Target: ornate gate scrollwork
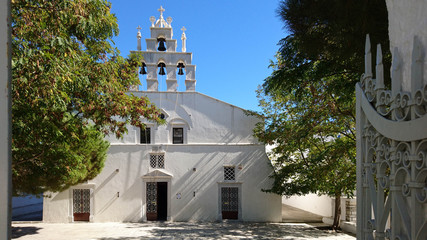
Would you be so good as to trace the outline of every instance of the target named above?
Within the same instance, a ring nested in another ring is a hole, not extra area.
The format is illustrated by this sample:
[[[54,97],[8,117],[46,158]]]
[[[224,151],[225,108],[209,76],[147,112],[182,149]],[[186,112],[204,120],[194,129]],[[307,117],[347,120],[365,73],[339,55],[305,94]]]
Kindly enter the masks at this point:
[[[157,182],[147,182],[146,185],[146,198],[147,208],[146,212],[147,216],[147,220],[157,220]]]
[[[406,239],[427,240],[427,86],[423,81],[422,56],[420,42],[414,40],[414,50],[412,54],[410,91],[402,91],[402,64],[396,48],[393,54],[392,69],[391,90],[386,90],[384,86],[381,46],[377,46],[376,79],[373,79],[371,64],[371,51],[369,35],[366,40],[365,61],[365,72],[356,88],[357,103],[356,107],[357,117],[357,229],[357,239],[384,239],[401,240]]]

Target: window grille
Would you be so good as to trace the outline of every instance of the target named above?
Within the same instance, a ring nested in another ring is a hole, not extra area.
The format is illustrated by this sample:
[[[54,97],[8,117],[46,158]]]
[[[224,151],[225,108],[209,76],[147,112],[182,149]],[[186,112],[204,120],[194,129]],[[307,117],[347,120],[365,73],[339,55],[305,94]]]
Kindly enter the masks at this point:
[[[158,168],[164,168],[164,155],[156,155],[158,156],[157,160],[157,164]]]
[[[150,166],[151,168],[155,168],[157,165],[157,156],[155,155],[150,155]]]
[[[150,167],[153,168],[160,168],[164,169],[165,168],[164,155],[165,154],[150,154]]]
[[[90,189],[73,189],[73,213],[90,213]]]
[[[140,129],[140,143],[143,144],[150,144],[151,142],[151,133],[150,128],[146,127],[148,128],[142,129]]]
[[[235,180],[235,167],[233,166],[224,166],[224,180]]]
[[[183,128],[173,128],[173,144],[183,144],[184,134]]]

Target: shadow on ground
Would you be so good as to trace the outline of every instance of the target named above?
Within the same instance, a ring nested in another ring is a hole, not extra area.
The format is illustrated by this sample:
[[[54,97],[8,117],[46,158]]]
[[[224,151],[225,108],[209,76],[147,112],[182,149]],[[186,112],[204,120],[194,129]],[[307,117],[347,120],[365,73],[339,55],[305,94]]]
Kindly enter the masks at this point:
[[[34,227],[12,227],[12,238],[16,239],[22,237],[22,236],[38,234],[38,231],[42,228]]]
[[[325,237],[336,235],[334,233],[319,230],[305,224],[266,223],[241,223],[237,222],[221,223],[171,223],[167,223],[154,223],[149,231],[150,239],[238,239],[284,239],[288,240],[295,239],[301,239]],[[136,239],[126,237],[120,238],[99,238],[102,240],[115,240]],[[134,225],[130,225],[129,228],[140,228],[141,224],[136,224]],[[144,239],[142,235],[140,239]]]

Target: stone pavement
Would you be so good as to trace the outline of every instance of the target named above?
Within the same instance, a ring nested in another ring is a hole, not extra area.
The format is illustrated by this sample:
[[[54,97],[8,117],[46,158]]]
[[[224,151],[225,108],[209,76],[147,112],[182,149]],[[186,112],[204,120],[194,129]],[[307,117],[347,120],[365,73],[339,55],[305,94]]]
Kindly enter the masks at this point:
[[[239,222],[205,223],[171,222],[151,222],[147,223],[66,223],[62,224],[50,223],[12,223],[12,239],[27,240],[47,240],[52,239],[59,240],[120,240],[143,239],[168,239],[172,240],[183,239],[263,239],[306,240],[310,239],[323,240],[355,240],[355,237],[342,233],[320,230],[311,225],[300,223],[261,223]]]

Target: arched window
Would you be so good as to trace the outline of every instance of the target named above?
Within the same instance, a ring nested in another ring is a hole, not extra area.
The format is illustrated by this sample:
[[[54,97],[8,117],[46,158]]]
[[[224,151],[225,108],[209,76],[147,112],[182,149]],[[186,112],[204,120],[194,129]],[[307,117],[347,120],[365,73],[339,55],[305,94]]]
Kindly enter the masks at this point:
[[[170,143],[175,144],[187,144],[188,142],[188,135],[190,128],[188,122],[181,118],[172,118],[174,119],[169,119],[167,129],[169,129],[170,133]]]

